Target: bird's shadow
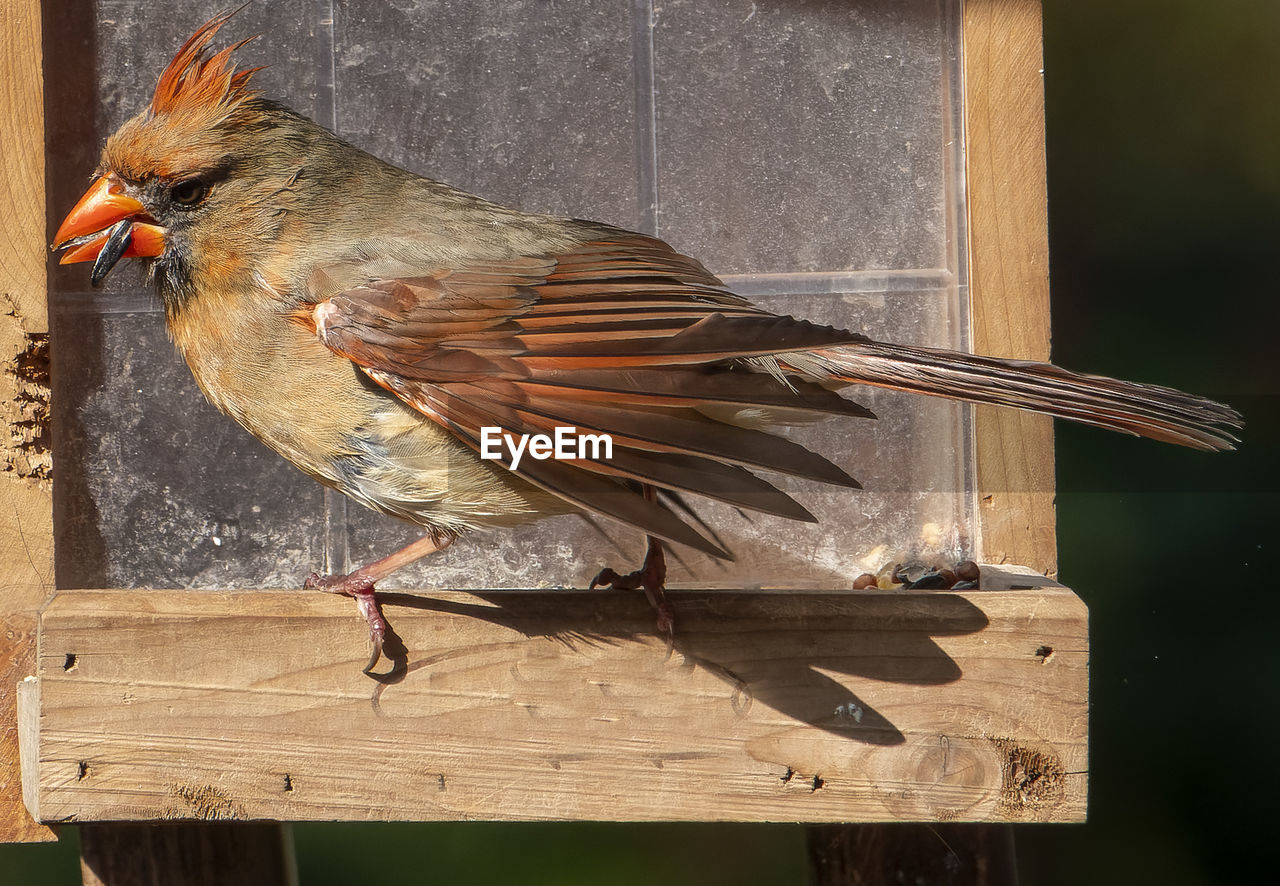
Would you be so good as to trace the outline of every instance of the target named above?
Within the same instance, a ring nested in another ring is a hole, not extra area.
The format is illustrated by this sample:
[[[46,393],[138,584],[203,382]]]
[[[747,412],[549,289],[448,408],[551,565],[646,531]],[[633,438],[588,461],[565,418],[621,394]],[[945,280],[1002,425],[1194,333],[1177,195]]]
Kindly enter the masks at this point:
[[[935,686],[959,680],[963,671],[934,638],[976,633],[990,623],[980,608],[964,596],[946,592],[766,592],[668,591],[677,619],[671,655],[687,669],[701,668],[730,686],[733,707],[740,712],[757,703],[840,737],[875,745],[903,744],[903,733],[867,700],[824,672],[890,683]],[[413,658],[394,626],[397,607],[478,618],[530,637],[546,637],[574,648],[654,641],[654,617],[641,596],[605,591],[473,591],[479,603],[387,592],[378,595],[392,625],[382,650],[392,669],[369,675],[379,683],[372,696],[376,708],[387,691],[414,673],[439,663],[454,652]]]

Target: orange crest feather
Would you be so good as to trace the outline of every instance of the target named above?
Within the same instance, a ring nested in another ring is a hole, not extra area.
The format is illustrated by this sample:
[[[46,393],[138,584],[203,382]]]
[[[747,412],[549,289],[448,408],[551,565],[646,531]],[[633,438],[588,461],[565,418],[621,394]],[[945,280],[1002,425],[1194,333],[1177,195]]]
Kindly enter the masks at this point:
[[[206,114],[222,112],[218,116],[224,116],[245,100],[257,93],[247,88],[248,81],[261,67],[237,71],[231,61],[231,54],[256,38],[251,36],[216,53],[210,52],[209,45],[219,30],[238,10],[233,10],[217,15],[201,26],[186,42],[160,76],[150,106],[152,115],[185,111],[196,111]]]

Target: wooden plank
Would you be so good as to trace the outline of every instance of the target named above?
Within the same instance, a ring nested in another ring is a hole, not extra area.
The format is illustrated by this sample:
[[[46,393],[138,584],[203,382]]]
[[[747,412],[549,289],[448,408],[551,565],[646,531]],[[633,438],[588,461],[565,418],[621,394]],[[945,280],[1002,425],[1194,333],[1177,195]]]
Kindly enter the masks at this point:
[[[1050,356],[1050,323],[1041,19],[1040,0],[969,0],[964,5],[964,57],[967,183],[969,200],[971,290],[974,348],[979,353],[1042,360]],[[1052,421],[1044,416],[980,406],[976,418],[981,559],[990,563],[1021,563],[1051,576],[1057,573],[1054,507],[1054,460]]]
[[[52,840],[53,832],[31,820],[22,805],[16,713],[16,685],[24,676],[34,673],[36,611],[53,588],[53,558],[48,349],[44,181],[43,95],[40,40],[40,8],[38,0],[3,0],[4,41],[0,41],[0,195],[0,371],[0,408],[6,423],[0,479],[0,661],[0,842]]]
[[[348,600],[299,591],[62,591],[42,614],[39,683],[38,748],[29,749],[36,815],[47,821],[273,818],[283,820],[535,819],[817,821],[966,820],[1084,820],[1087,707],[1087,613],[1071,591],[1056,587],[1030,591],[828,593],[672,591],[679,629],[671,657],[653,631],[653,616],[640,595],[605,592],[506,592],[387,595],[389,617],[403,639],[399,674],[379,682],[360,674],[368,639]]]

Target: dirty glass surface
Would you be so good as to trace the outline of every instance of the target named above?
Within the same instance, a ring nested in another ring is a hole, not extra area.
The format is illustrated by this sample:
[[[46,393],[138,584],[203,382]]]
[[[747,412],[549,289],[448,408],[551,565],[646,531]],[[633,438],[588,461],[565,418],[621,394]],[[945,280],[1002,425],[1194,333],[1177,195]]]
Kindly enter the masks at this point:
[[[958,66],[958,1],[928,0],[702,2],[698,0],[464,3],[453,0],[290,0],[247,5],[223,33],[263,36],[240,53],[241,65],[270,65],[254,78],[258,87],[368,150],[416,172],[527,210],[593,218],[662,236],[768,308],[906,343],[962,348],[967,345],[967,296]],[[163,314],[137,272],[121,264],[101,291],[89,291],[84,265],[53,270],[59,586],[296,587],[313,568],[352,568],[418,536],[416,530],[325,491],[206,404],[166,337]],[[815,527],[709,505],[699,509],[739,558],[726,565],[681,550],[671,580],[746,586],[847,587],[854,575],[893,559],[952,559],[971,552],[971,469],[967,410],[942,401],[867,389],[852,394],[879,414],[879,421],[840,419],[789,430],[863,481],[860,492],[783,479],[780,484],[823,521]],[[47,42],[66,51],[48,75],[50,216],[55,225],[83,190],[105,135],[148,102],[158,72],[195,27],[227,4],[202,0],[182,9],[136,0],[68,0],[65,16],[50,16]],[[389,587],[581,587],[603,565],[633,568],[644,550],[638,532],[562,516],[515,530],[478,534],[383,584]]]

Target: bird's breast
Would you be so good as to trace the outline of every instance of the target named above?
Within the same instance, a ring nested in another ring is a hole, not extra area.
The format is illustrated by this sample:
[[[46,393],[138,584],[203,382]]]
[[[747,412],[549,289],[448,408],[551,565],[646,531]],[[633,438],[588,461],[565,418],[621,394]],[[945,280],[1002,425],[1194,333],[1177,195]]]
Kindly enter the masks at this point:
[[[340,475],[336,464],[347,447],[344,441],[351,429],[362,426],[376,405],[376,394],[363,388],[351,363],[326,349],[310,331],[287,319],[271,300],[255,295],[220,292],[212,296],[204,293],[190,300],[170,323],[173,338],[187,362],[200,389],[213,404],[309,474],[331,481]]]
[[[277,300],[248,293],[222,293],[191,299],[180,314],[170,317],[170,330],[197,383],[210,402],[300,469],[373,509],[428,526],[457,530],[483,525],[507,525],[565,509],[539,491],[490,463],[485,463],[447,431],[373,383],[355,364],[325,347],[310,328],[291,319]]]

